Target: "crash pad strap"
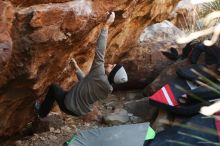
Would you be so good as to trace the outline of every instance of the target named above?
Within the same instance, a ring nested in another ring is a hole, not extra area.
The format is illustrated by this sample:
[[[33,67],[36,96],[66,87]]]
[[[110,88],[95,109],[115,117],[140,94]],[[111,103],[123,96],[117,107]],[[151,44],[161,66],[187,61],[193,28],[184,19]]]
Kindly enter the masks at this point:
[[[154,130],[149,126],[147,130],[146,137],[145,135],[145,140],[150,140],[154,139],[156,134]]]

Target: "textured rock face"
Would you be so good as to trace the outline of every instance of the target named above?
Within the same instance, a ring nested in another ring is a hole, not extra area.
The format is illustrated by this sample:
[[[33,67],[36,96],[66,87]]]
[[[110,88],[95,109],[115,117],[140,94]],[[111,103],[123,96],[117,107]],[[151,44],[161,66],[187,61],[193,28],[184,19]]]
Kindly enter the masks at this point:
[[[137,76],[146,72],[141,72],[141,65],[138,61],[134,62],[134,66],[129,66],[133,59],[133,53],[141,58],[143,53],[147,55],[147,49],[143,50],[140,48],[146,48],[139,40],[140,35],[144,28],[152,24],[166,20],[178,1],[179,0],[168,0],[164,1],[158,0],[122,0],[118,1],[104,0],[78,0],[74,1],[56,0],[36,1],[12,0],[12,2],[17,9],[15,9],[15,18],[13,22],[14,26],[10,29],[9,24],[7,29],[8,35],[11,31],[12,42],[9,36],[6,40],[13,43],[13,50],[10,59],[6,61],[6,64],[0,71],[0,136],[11,135],[26,125],[29,121],[33,120],[34,115],[33,108],[33,104],[36,98],[44,97],[48,86],[53,83],[57,83],[66,89],[70,88],[76,80],[76,77],[73,70],[68,66],[69,58],[74,57],[85,72],[88,72],[93,59],[96,40],[103,23],[106,19],[106,12],[112,10],[116,12],[116,20],[109,31],[109,35],[106,59],[107,63],[116,63],[121,62],[125,65],[131,80],[135,81]],[[151,65],[151,54],[144,63]],[[151,75],[146,75],[148,79],[154,78],[156,74]],[[131,73],[138,67],[140,72],[135,72],[135,76]],[[11,22],[12,14],[7,21]],[[153,58],[158,58],[156,52]],[[132,57],[132,59],[125,60],[128,57]],[[141,80],[147,80],[144,76]],[[35,4],[45,3],[40,5]],[[165,61],[163,60],[156,60],[157,61]]]
[[[7,62],[11,56],[12,48],[11,30],[13,18],[14,14],[13,7],[9,2],[6,2],[0,1],[0,68],[1,68],[6,65]]]
[[[42,4],[55,3],[61,3],[70,1],[72,0],[36,0],[38,1],[34,0],[27,0],[29,1],[23,0],[10,0],[12,4],[13,4],[17,7],[25,7],[38,4]]]

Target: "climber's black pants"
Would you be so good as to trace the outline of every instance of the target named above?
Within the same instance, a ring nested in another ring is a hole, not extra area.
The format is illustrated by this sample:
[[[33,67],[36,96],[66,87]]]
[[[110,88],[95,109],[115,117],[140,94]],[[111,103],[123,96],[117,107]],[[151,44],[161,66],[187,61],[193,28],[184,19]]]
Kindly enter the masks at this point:
[[[43,118],[44,117],[46,117],[51,110],[55,101],[58,103],[60,109],[67,114],[69,114],[75,116],[76,116],[75,114],[70,111],[66,109],[64,102],[65,96],[68,93],[62,89],[62,88],[57,85],[51,85],[49,88],[47,93],[45,99],[41,105],[39,111],[39,116]]]

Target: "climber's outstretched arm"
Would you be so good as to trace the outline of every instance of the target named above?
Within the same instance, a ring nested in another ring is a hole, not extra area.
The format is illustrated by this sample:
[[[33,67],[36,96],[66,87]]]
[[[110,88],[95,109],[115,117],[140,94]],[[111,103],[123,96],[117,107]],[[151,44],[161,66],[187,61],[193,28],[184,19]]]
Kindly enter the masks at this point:
[[[106,22],[106,23],[101,31],[101,32],[98,39],[96,48],[95,57],[93,61],[93,63],[91,69],[92,70],[96,68],[98,66],[103,65],[104,68],[104,64],[105,52],[107,43],[108,33],[108,29],[110,25],[114,22],[115,17],[115,13],[113,12],[112,11],[107,21]]]

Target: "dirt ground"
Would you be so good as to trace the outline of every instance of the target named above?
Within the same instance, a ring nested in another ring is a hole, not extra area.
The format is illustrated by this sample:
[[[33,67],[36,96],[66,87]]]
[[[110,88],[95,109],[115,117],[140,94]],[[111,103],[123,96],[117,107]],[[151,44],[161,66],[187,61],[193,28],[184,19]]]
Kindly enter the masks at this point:
[[[100,115],[99,118],[87,119],[85,117],[81,118],[70,116],[62,113],[52,112],[45,118],[41,119],[37,119],[35,122],[31,123],[22,131],[16,136],[12,138],[1,144],[0,142],[0,145],[5,146],[62,146],[64,142],[70,139],[73,135],[81,130],[84,130],[94,128],[110,126],[112,125],[110,124],[105,123],[101,117]],[[129,94],[125,95],[119,93],[112,95],[105,100],[101,102],[96,103],[96,106],[101,113],[102,116],[107,115],[111,113],[116,109],[118,109],[122,108],[124,103],[137,97],[129,97],[132,96],[137,96],[132,94],[128,95]]]

